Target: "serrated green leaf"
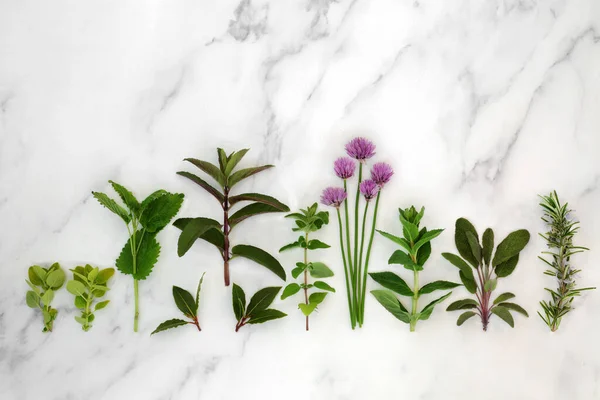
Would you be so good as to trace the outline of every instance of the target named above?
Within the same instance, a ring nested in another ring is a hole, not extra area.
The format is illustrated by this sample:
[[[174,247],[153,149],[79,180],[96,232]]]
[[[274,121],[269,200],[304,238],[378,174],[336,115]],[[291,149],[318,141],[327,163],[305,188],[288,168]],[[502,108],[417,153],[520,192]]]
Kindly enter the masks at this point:
[[[516,255],[504,262],[500,264],[495,267],[495,272],[498,277],[504,277],[508,276],[513,272],[517,265],[519,260],[519,254],[517,253]]]
[[[170,319],[160,324],[151,334],[152,335],[156,333],[164,331],[173,328],[189,324],[187,321],[179,319]]]
[[[229,224],[232,229],[241,222],[248,218],[259,215],[267,213],[281,212],[290,211],[286,208],[282,209],[273,206],[269,204],[260,203],[256,202],[257,203],[252,203],[242,208],[229,217]]]
[[[494,300],[493,305],[500,303],[515,297],[515,295],[509,292],[501,294]]]
[[[286,275],[285,271],[279,262],[272,256],[268,253],[261,249],[253,246],[247,245],[238,245],[233,247],[231,251],[233,255],[243,257],[253,261],[265,267],[274,273],[283,280],[286,281]]]
[[[441,281],[436,281],[429,283],[425,285],[419,289],[419,295],[430,293],[437,290],[446,290],[461,286],[461,284],[456,283],[447,281],[439,280]]]
[[[495,267],[518,255],[523,250],[530,240],[530,235],[528,231],[524,229],[522,229],[510,233],[496,248],[496,252],[492,261],[492,265]]]
[[[187,178],[201,187],[210,194],[218,200],[220,204],[224,204],[224,196],[221,192],[199,177],[193,174],[186,171],[178,171],[177,174]]]
[[[236,152],[231,155],[228,159],[228,161],[225,170],[225,176],[229,177],[232,172],[234,169],[245,155],[250,149],[243,149],[241,150]],[[228,183],[230,185],[230,187],[233,186]]]
[[[110,278],[114,275],[115,272],[114,268],[107,268],[100,271],[99,272],[96,281],[99,284],[106,284]]]
[[[152,201],[164,195],[168,194],[168,192],[162,189],[159,189],[147,196],[142,202],[140,206],[140,213],[144,211]]]
[[[446,311],[451,311],[468,309],[477,308],[478,304],[475,300],[471,299],[462,299],[464,300],[459,300],[452,303],[447,307]]]
[[[482,243],[482,248],[483,258],[486,266],[490,264],[491,256],[493,251],[494,243],[494,234],[492,228],[488,228],[483,232]]]
[[[99,302],[95,305],[95,309],[93,310],[97,311],[100,310],[104,308],[109,304],[110,300],[107,300]]]
[[[181,312],[186,316],[192,319],[196,317],[197,311],[197,306],[195,302],[194,297],[187,291],[177,286],[173,286],[172,291],[173,295],[176,305]]]
[[[495,307],[503,307],[510,310],[513,310],[527,317],[529,317],[527,311],[520,306],[514,303],[506,302],[501,302]]]
[[[372,277],[371,278],[384,287],[404,296],[412,297],[414,294],[412,290],[402,278],[395,274],[391,272],[376,272],[368,274]]]
[[[309,250],[320,249],[330,248],[331,246],[321,241],[316,239],[313,239],[308,242],[307,247]]]
[[[328,266],[321,262],[314,262],[309,264],[309,272],[312,278],[325,278],[333,276],[334,274],[333,272]]]
[[[291,283],[285,287],[281,296],[281,300],[282,300],[295,294],[301,290],[301,287],[296,283]]]
[[[74,280],[68,281],[66,287],[67,291],[76,296],[80,296],[85,297],[87,294],[87,290],[86,286],[82,283],[78,281]]]
[[[143,280],[149,276],[160,255],[160,246],[156,239],[155,234],[147,233],[142,236],[139,231],[136,240],[138,241],[136,263],[136,271],[133,270],[133,257],[131,251],[131,242],[128,240],[121,252],[119,257],[116,261],[116,265],[118,270],[125,274],[133,275],[134,279]]]
[[[472,317],[478,314],[472,311],[468,311],[463,313],[458,317],[457,321],[457,325],[460,326],[467,320]]]
[[[475,228],[467,219],[463,218],[459,218],[456,222],[455,227],[455,244],[458,251],[462,258],[469,262],[469,263],[475,267],[477,267],[478,263],[474,256],[466,235],[466,232],[471,232],[475,238],[479,238],[477,232]]]
[[[309,297],[309,303],[313,303],[317,305],[323,302],[325,298],[328,293],[326,292],[313,292]]]
[[[123,221],[127,224],[130,222],[131,218],[128,212],[105,194],[100,192],[92,192],[94,198],[103,206],[123,219]]]
[[[146,230],[147,232],[156,233],[163,229],[177,214],[183,202],[184,195],[180,193],[173,194],[167,193],[150,202],[143,211],[140,217],[140,221]]]
[[[326,283],[322,281],[315,281],[313,286],[319,289],[324,290],[331,292],[335,292],[335,289]]]
[[[514,320],[511,314],[507,308],[499,306],[496,306],[491,309],[491,312],[499,317],[507,323],[512,328],[514,328]]]
[[[115,191],[119,196],[123,202],[134,214],[139,215],[138,213],[140,206],[139,202],[135,197],[128,189],[121,185],[111,180],[108,181],[112,186]]]
[[[273,301],[282,287],[266,287],[256,292],[251,298],[246,311],[246,316],[251,316],[255,313],[265,310]]]
[[[221,228],[221,224],[215,220],[207,218],[194,218],[189,220],[183,229],[179,237],[178,242],[177,253],[179,257],[184,256],[198,238],[199,238],[207,231],[211,229],[215,229],[219,230]]]
[[[235,317],[237,321],[241,320],[244,316],[246,311],[246,297],[244,292],[242,288],[234,283],[233,282],[232,291],[232,303]]]
[[[452,292],[450,292],[445,295],[431,302],[425,306],[419,314],[419,320],[427,320],[430,316],[434,309],[435,305],[436,305],[442,302],[452,294]]]
[[[35,309],[39,308],[39,297],[35,292],[31,291],[27,291],[26,296],[26,304],[31,308],[35,308]]]
[[[228,178],[227,183],[230,189],[231,188],[242,180],[260,172],[275,166],[271,165],[264,165],[264,166],[248,168],[240,170],[234,173]]]
[[[55,289],[55,290],[60,288],[64,284],[66,277],[64,271],[60,269],[52,271],[47,275],[46,279],[46,283],[50,288]]]
[[[203,280],[205,273],[203,273],[200,279],[198,284],[195,298],[196,310],[198,309],[199,305],[199,296],[201,291],[201,287],[203,282]]]
[[[187,158],[183,161],[188,161],[206,173],[214,179],[221,187],[225,187],[226,181],[225,175],[218,167],[213,164],[209,162],[193,158]]]
[[[288,315],[278,310],[272,309],[265,309],[267,310],[262,310],[255,313],[251,317],[248,321],[249,324],[256,324],[263,323],[268,321],[285,317]]]
[[[371,292],[380,304],[393,315],[402,322],[406,323],[410,323],[410,316],[406,310],[401,304],[394,294],[388,290],[373,290]]]

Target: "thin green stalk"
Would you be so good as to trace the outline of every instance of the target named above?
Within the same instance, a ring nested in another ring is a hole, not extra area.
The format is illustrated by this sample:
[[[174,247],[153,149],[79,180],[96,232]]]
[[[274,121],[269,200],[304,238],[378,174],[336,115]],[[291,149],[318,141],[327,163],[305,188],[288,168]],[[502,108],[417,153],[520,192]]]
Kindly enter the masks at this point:
[[[137,228],[137,222],[135,218],[132,221],[132,234],[130,237],[130,244],[132,256],[132,263],[133,275],[135,276],[137,269],[137,242],[136,238]],[[134,278],[134,332],[138,332],[139,306],[139,299],[138,280]]]
[[[304,288],[305,304],[309,305],[308,295],[308,291],[307,287],[308,283],[308,271],[306,268],[304,271]],[[308,266],[308,246],[307,246],[305,247],[304,248],[304,264]],[[310,330],[309,329],[309,317],[307,314],[306,319],[306,331]],[[309,236],[308,232],[306,232],[305,237],[305,243],[308,244],[309,240]]]
[[[349,226],[350,224],[348,208],[348,199],[344,200],[345,216],[346,235],[347,251],[347,255],[349,268],[351,275],[351,279],[354,280],[354,274],[351,243],[350,240],[350,230]],[[348,181],[344,180],[344,189],[347,194],[347,182]]]
[[[364,324],[364,318],[365,300],[367,276],[368,272],[368,267],[374,236],[376,225],[377,216],[378,208],[381,192],[380,190],[377,195],[373,216],[372,228],[366,255],[364,272],[363,273],[363,280],[364,284],[362,288],[361,303],[360,307],[361,311],[361,324]]]
[[[360,195],[360,185],[362,181],[362,175],[363,163],[359,161],[359,170],[355,201],[355,212],[354,219],[355,217],[354,236],[354,265],[353,294],[353,298],[355,305],[356,319],[358,320],[359,326],[361,325],[360,310],[361,310],[359,301],[360,295],[358,292],[358,279],[359,281],[358,271],[361,267],[362,259],[358,259],[358,253],[359,217]]]
[[[412,308],[410,324],[410,331],[414,333],[417,321],[416,316],[417,316],[418,304],[419,295],[418,291],[419,287],[419,276],[417,271],[413,271],[414,276],[413,279],[414,284],[413,289]],[[414,263],[417,260],[413,260]]]
[[[352,303],[350,295],[351,295],[348,276],[348,268],[347,264],[344,250],[343,235],[343,231],[341,217],[339,210],[339,208],[336,208],[338,218],[340,237],[340,243],[343,261],[344,267],[346,285],[349,311],[352,329],[355,329],[356,324],[354,311],[353,310]]]
[[[360,252],[359,259],[362,260],[363,258],[364,241],[365,235],[365,229],[367,217],[367,213],[369,208],[370,201],[367,201],[364,212],[362,224],[361,237]],[[359,269],[357,274],[358,278],[357,292],[359,293],[358,303],[362,305],[362,299],[361,290],[363,285],[366,285],[365,281],[360,279],[362,270],[362,263],[359,263]],[[362,322],[362,315],[357,319]]]

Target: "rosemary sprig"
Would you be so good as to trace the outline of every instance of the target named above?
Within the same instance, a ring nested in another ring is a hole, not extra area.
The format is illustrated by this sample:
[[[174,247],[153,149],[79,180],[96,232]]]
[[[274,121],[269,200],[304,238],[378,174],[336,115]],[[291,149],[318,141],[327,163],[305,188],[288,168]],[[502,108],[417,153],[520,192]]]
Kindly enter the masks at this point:
[[[557,290],[546,289],[551,295],[552,301],[540,301],[545,317],[539,312],[537,313],[553,332],[559,328],[563,316],[573,309],[571,305],[575,297],[580,295],[582,291],[595,289],[595,287],[576,288],[575,278],[580,269],[574,269],[571,260],[571,256],[590,249],[585,247],[573,245],[573,239],[579,228],[579,222],[571,218],[570,214],[572,210],[568,208],[568,202],[562,206],[555,190],[547,196],[540,196],[542,200],[540,204],[544,211],[544,215],[541,219],[548,225],[550,231],[539,235],[546,240],[549,250],[541,253],[550,256],[549,260],[540,256],[538,257],[551,268],[543,273],[557,278],[558,286]]]

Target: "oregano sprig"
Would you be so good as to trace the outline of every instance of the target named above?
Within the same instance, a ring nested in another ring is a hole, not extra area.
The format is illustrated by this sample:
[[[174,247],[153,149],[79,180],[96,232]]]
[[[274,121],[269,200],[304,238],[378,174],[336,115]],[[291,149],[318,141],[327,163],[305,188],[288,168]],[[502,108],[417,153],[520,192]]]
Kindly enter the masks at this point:
[[[243,257],[255,262],[267,268],[285,281],[286,277],[285,271],[279,262],[271,255],[262,249],[248,245],[241,245],[232,246],[230,238],[231,231],[241,222],[251,217],[265,213],[280,212],[288,212],[290,208],[273,197],[258,193],[247,193],[232,195],[231,191],[234,186],[243,180],[262,171],[272,168],[273,164],[234,170],[249,149],[245,149],[231,153],[228,157],[223,149],[217,148],[219,167],[209,162],[193,158],[185,158],[189,162],[208,175],[217,183],[219,190],[198,176],[186,171],[180,171],[176,174],[186,177],[201,187],[218,200],[223,210],[223,224],[211,218],[181,218],[175,221],[174,225],[182,231],[178,243],[178,255],[182,258],[199,237],[216,247],[223,258],[225,287],[230,285],[230,273],[229,262],[236,257]],[[248,201],[252,202],[232,214],[232,208],[239,203]]]
[[[551,295],[551,301],[541,301],[540,304],[545,315],[544,317],[538,310],[538,314],[553,332],[558,329],[564,316],[573,309],[571,305],[575,297],[580,296],[582,291],[595,289],[595,287],[577,288],[575,280],[576,276],[580,270],[573,267],[571,257],[575,254],[589,250],[588,248],[574,245],[573,239],[579,228],[579,221],[574,220],[571,216],[572,210],[568,208],[568,203],[561,204],[556,191],[546,196],[540,196],[542,200],[540,204],[544,212],[542,219],[548,226],[549,231],[539,235],[546,240],[549,250],[541,253],[548,255],[550,259],[538,257],[550,267],[544,274],[555,277],[559,286],[556,290],[546,289]]]
[[[413,272],[413,284],[412,288],[399,276],[391,272],[378,272],[369,274],[374,280],[387,289],[371,291],[380,304],[399,320],[410,325],[410,331],[414,332],[418,320],[428,320],[433,311],[435,306],[450,296],[452,292],[446,294],[429,303],[418,312],[418,301],[422,295],[431,293],[437,290],[448,290],[462,285],[447,281],[435,281],[419,287],[419,272],[423,270],[425,262],[429,259],[431,252],[431,241],[442,233],[443,229],[428,230],[424,227],[420,229],[420,222],[424,215],[424,206],[418,213],[413,205],[406,209],[399,209],[401,223],[403,227],[403,237],[398,237],[383,231],[377,230],[381,235],[400,245],[403,250],[396,250],[389,259],[388,264],[401,264],[408,270]],[[395,295],[411,297],[411,307],[409,311]]]
[[[287,314],[275,309],[268,308],[275,298],[281,289],[281,287],[268,287],[258,290],[252,297],[246,306],[246,297],[242,288],[234,283],[232,287],[232,301],[233,309],[237,322],[234,330],[238,332],[240,328],[248,324],[256,324],[263,323],[268,321],[285,317]]]
[[[50,306],[54,298],[55,292],[62,287],[65,281],[66,277],[64,272],[61,268],[59,263],[54,263],[48,268],[44,268],[37,265],[29,267],[28,272],[29,279],[25,280],[32,290],[26,292],[26,302],[29,307],[34,309],[38,309],[42,311],[44,325],[43,332],[51,332],[53,328],[53,323],[57,316],[58,311]]]
[[[296,264],[296,268],[292,269],[292,275],[296,280],[302,273],[304,281],[299,284],[295,283],[288,284],[283,291],[281,298],[282,300],[291,296],[303,290],[304,294],[304,302],[297,305],[305,316],[305,327],[308,332],[309,328],[309,316],[325,298],[328,292],[335,292],[335,289],[325,282],[320,280],[309,283],[308,278],[309,273],[312,278],[320,279],[330,277],[334,275],[330,268],[321,262],[308,261],[308,251],[312,250],[329,248],[329,245],[317,239],[310,239],[309,235],[313,232],[320,230],[323,226],[329,223],[329,213],[325,211],[317,211],[318,207],[317,203],[315,203],[306,209],[300,209],[300,213],[293,213],[285,216],[295,220],[296,227],[292,228],[292,232],[300,232],[304,233],[294,242],[286,245],[279,250],[280,252],[295,248],[301,248],[303,251],[303,261]],[[323,291],[314,292],[308,295],[309,290],[315,288]]]
[[[163,190],[157,190],[140,203],[132,193],[123,186],[113,181],[109,181],[127,208],[122,207],[104,193],[98,192],[92,192],[93,196],[105,207],[122,219],[127,226],[129,237],[116,262],[117,269],[124,274],[132,275],[134,282],[134,331],[138,332],[139,308],[139,298],[138,281],[146,279],[151,273],[158,259],[160,252],[160,246],[156,238],[157,234],[172,220],[178,212],[182,204],[184,195],[180,193],[173,194]]]
[[[87,332],[92,327],[91,323],[95,320],[95,316],[94,312],[105,308],[111,300],[106,300],[94,303],[95,300],[104,296],[109,289],[107,283],[110,278],[114,275],[114,268],[99,269],[88,264],[84,266],[79,266],[71,270],[73,274],[73,279],[67,282],[66,289],[75,296],[74,303],[77,308],[81,310],[81,316],[75,316],[75,320],[82,325],[82,329]]]
[[[516,296],[510,292],[499,294],[492,302],[492,294],[497,286],[498,279],[509,276],[514,270],[519,260],[519,255],[531,239],[528,231],[523,229],[512,232],[497,246],[493,255],[494,239],[494,234],[491,228],[486,229],[480,243],[478,234],[474,226],[466,218],[460,218],[456,221],[455,230],[455,244],[460,256],[450,253],[442,253],[442,256],[459,269],[459,276],[465,287],[470,293],[475,294],[476,299],[467,299],[456,301],[448,306],[447,311],[467,310],[460,315],[457,321],[457,325],[461,325],[470,318],[478,314],[481,319],[483,330],[487,332],[490,316],[495,314],[512,327],[514,327],[514,321],[511,311],[516,311],[528,317],[528,313],[519,305],[507,301]]]
[[[195,325],[198,331],[202,331],[198,319],[199,298],[204,275],[204,273],[200,279],[197,288],[195,297],[189,292],[177,286],[173,286],[172,291],[174,300],[177,307],[189,320],[177,319],[170,319],[160,324],[151,334],[153,334],[173,328],[190,324]]]

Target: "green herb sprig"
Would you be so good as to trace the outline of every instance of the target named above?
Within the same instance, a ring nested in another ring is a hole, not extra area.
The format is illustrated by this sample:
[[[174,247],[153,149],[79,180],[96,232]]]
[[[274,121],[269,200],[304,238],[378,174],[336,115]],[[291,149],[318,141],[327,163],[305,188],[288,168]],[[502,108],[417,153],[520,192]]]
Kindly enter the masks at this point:
[[[496,315],[512,327],[514,327],[514,321],[511,311],[516,311],[528,317],[528,313],[519,305],[507,301],[516,296],[511,293],[503,293],[497,296],[492,303],[491,296],[497,285],[498,279],[509,276],[514,270],[519,260],[519,255],[531,239],[528,231],[523,229],[512,232],[498,245],[492,259],[494,243],[494,233],[490,227],[483,233],[481,245],[475,228],[466,218],[460,218],[456,221],[455,230],[455,243],[460,256],[450,253],[442,253],[442,256],[459,269],[459,276],[465,287],[469,292],[476,295],[476,299],[467,299],[456,301],[449,305],[447,311],[467,310],[460,315],[457,321],[457,325],[462,325],[466,320],[478,314],[482,322],[483,330],[486,331],[492,314]],[[478,276],[474,276],[473,269]]]
[[[462,285],[447,281],[434,281],[419,288],[419,273],[423,268],[431,253],[431,241],[442,233],[443,229],[428,230],[424,227],[419,229],[420,222],[424,215],[425,210],[423,206],[419,212],[412,206],[404,210],[399,209],[401,223],[403,227],[403,239],[382,231],[377,231],[383,236],[400,245],[404,250],[396,250],[389,259],[388,264],[400,264],[413,273],[413,289],[401,277],[391,272],[378,272],[369,274],[372,278],[387,289],[371,291],[380,304],[399,320],[410,325],[410,331],[414,332],[418,320],[428,320],[433,311],[435,306],[450,296],[452,291],[426,305],[422,310],[418,312],[418,302],[421,295],[428,294],[438,290],[448,290]],[[410,312],[395,295],[397,294],[410,297],[412,302]]]
[[[91,192],[99,203],[121,218],[127,226],[129,237],[116,262],[117,269],[124,274],[132,275],[134,282],[134,331],[138,332],[139,308],[139,295],[138,282],[147,278],[151,273],[158,259],[160,252],[160,245],[155,236],[165,227],[178,212],[182,204],[184,195],[179,193],[173,194],[163,190],[157,190],[140,203],[132,193],[123,186],[113,181],[109,181],[127,208],[122,207],[104,193],[96,192]]]
[[[553,332],[558,329],[564,316],[573,309],[572,304],[575,297],[580,296],[581,291],[592,290],[596,287],[577,288],[575,280],[580,270],[573,268],[571,257],[575,254],[589,250],[588,248],[574,245],[573,239],[579,228],[579,221],[574,220],[571,216],[572,210],[568,208],[568,203],[561,204],[556,191],[546,196],[540,196],[542,200],[540,204],[544,212],[542,219],[547,225],[550,231],[539,235],[547,241],[547,247],[551,250],[542,252],[542,254],[550,255],[550,259],[538,257],[550,267],[544,274],[555,277],[559,286],[556,290],[546,289],[551,294],[551,301],[540,301],[545,317],[538,310],[538,314]]]
[[[215,246],[223,258],[224,266],[224,277],[225,287],[230,285],[230,273],[229,262],[236,257],[244,257],[265,267],[285,281],[286,277],[285,271],[279,262],[271,255],[262,249],[248,245],[231,246],[230,233],[240,223],[248,218],[265,213],[280,212],[289,212],[289,207],[274,198],[260,193],[245,193],[232,196],[231,191],[234,186],[243,180],[274,166],[270,165],[234,170],[249,149],[245,149],[231,153],[228,157],[222,148],[217,149],[219,163],[218,167],[212,163],[193,158],[185,158],[189,162],[210,176],[218,185],[220,190],[214,187],[196,175],[185,171],[180,171],[176,174],[186,177],[205,190],[218,200],[223,210],[223,224],[208,218],[181,218],[175,221],[174,225],[182,230],[178,243],[178,254],[181,258],[191,247],[198,238],[202,239]],[[244,201],[252,202],[230,215],[233,206]]]
[[[104,296],[109,289],[107,285],[108,280],[113,276],[115,272],[114,268],[108,268],[101,270],[88,264],[85,266],[79,266],[71,270],[73,274],[73,279],[67,282],[66,289],[75,296],[74,303],[77,308],[81,310],[81,316],[75,316],[75,320],[82,325],[82,329],[87,332],[92,327],[91,323],[95,320],[95,316],[94,312],[103,309],[109,304],[110,300],[101,301],[94,304],[95,300]]]
[[[198,318],[199,298],[204,276],[203,274],[200,279],[197,287],[195,299],[191,293],[177,286],[173,286],[172,292],[175,303],[177,307],[189,320],[177,319],[170,319],[160,324],[151,334],[153,334],[173,328],[190,324],[195,325],[198,331],[201,331],[201,329]]]
[[[283,291],[281,298],[282,300],[291,296],[303,290],[304,294],[304,302],[297,305],[305,316],[305,330],[309,331],[309,317],[324,300],[328,292],[335,292],[335,289],[325,282],[320,280],[309,283],[308,278],[309,273],[312,278],[320,279],[334,276],[333,272],[328,266],[321,262],[309,262],[308,257],[308,251],[312,250],[329,248],[329,245],[317,239],[310,239],[309,235],[319,230],[325,225],[329,223],[329,213],[325,211],[316,212],[319,206],[315,203],[306,209],[300,209],[300,213],[293,213],[286,216],[295,220],[296,227],[292,228],[292,232],[300,232],[304,233],[295,242],[285,245],[279,250],[280,252],[295,248],[303,248],[303,261],[296,263],[296,267],[292,271],[292,276],[296,279],[303,273],[303,280],[300,284],[294,283],[287,285]],[[324,291],[312,292],[309,297],[308,291],[315,288]]]
[[[29,307],[35,309],[40,309],[42,312],[44,325],[43,332],[51,332],[53,328],[53,322],[57,317],[58,311],[51,307],[55,292],[62,287],[66,279],[65,273],[61,268],[59,263],[54,263],[48,268],[44,268],[37,265],[29,267],[28,272],[29,279],[25,280],[32,290],[26,292],[26,302]]]
[[[275,309],[268,309],[269,305],[273,302],[275,298],[281,289],[281,287],[268,287],[258,290],[252,297],[246,307],[246,296],[242,288],[234,283],[232,289],[232,301],[233,309],[237,322],[234,331],[238,332],[240,328],[248,324],[260,324],[268,321],[285,317],[287,314]]]

